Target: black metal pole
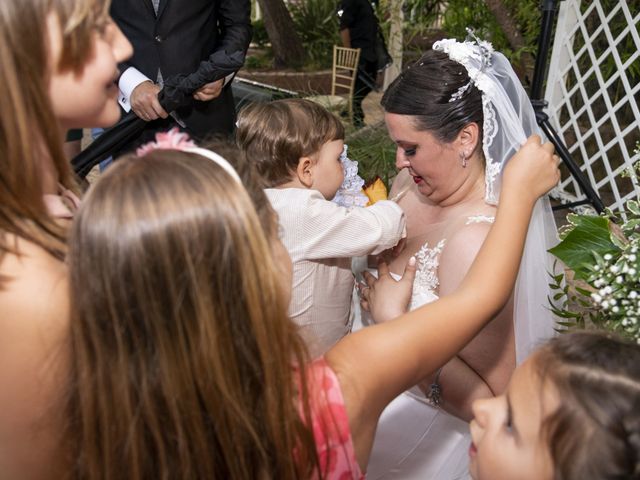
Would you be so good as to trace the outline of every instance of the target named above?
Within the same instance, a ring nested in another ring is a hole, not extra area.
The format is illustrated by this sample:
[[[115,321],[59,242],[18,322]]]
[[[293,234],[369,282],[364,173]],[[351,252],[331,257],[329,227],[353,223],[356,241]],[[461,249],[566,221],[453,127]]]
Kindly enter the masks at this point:
[[[545,111],[547,103],[544,99],[543,89],[546,72],[556,10],[556,0],[543,0],[541,8],[542,12],[541,28],[534,72],[530,93],[530,99],[536,114],[536,119],[538,124],[550,141],[554,144],[556,151],[583,192],[596,211],[600,213],[604,211],[605,207],[598,194],[573,159],[562,138],[553,128]],[[575,202],[571,205],[582,202]]]
[[[545,100],[542,91],[546,74],[547,61],[551,44],[551,40],[556,9],[555,0],[544,0],[542,3],[542,14],[540,35],[539,39],[534,72],[533,77],[530,94],[531,101],[538,100]]]

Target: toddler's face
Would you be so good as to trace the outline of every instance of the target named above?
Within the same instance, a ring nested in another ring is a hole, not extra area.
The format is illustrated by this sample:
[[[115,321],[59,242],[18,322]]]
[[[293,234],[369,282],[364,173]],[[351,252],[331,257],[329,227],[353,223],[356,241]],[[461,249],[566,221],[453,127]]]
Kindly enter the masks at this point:
[[[314,168],[312,188],[321,192],[325,199],[330,200],[333,198],[340,187],[344,179],[344,174],[340,158],[344,145],[343,140],[334,140],[328,142],[323,145],[320,151]]]
[[[534,368],[535,357],[527,361],[514,372],[507,390],[501,396],[475,401],[473,405],[474,418],[470,424],[472,443],[469,451],[471,476],[475,480],[551,480],[553,476],[553,466],[548,448],[540,430],[543,420],[558,406],[558,401],[551,388],[543,388]]]

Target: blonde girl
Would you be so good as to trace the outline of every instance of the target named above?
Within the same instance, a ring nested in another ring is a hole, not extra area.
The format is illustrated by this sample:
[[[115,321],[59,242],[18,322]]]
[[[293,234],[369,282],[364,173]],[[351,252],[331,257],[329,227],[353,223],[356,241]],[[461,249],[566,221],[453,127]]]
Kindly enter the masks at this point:
[[[399,393],[449,360],[506,301],[516,275],[530,213],[536,198],[557,182],[558,172],[550,148],[533,138],[507,167],[502,195],[508,198],[500,208],[496,222],[462,287],[451,295],[395,320],[345,337],[323,357],[310,363],[297,329],[286,313],[291,291],[291,261],[277,235],[277,221],[259,190],[250,187],[261,213],[257,213],[248,194],[225,160],[209,152],[185,146],[186,151],[159,150],[121,160],[92,187],[79,211],[71,238],[69,260],[71,274],[73,367],[75,382],[69,406],[77,456],[76,477],[94,479],[123,478],[137,480],[153,478],[236,479],[362,478],[380,411]],[[376,308],[377,284],[370,287],[367,295],[376,316],[395,316],[407,306],[408,294],[392,307],[383,301],[384,312]],[[411,265],[405,280],[393,287],[411,285]]]
[[[119,113],[112,82],[117,73],[116,63],[131,54],[130,45],[108,18],[108,2],[101,0],[3,0],[0,4],[0,82],[3,91],[0,97],[0,478],[60,478],[64,459],[60,452],[61,408],[58,393],[65,376],[67,357],[68,304],[66,286],[66,270],[62,262],[65,255],[65,221],[58,218],[69,218],[77,204],[77,190],[62,147],[66,130],[75,127],[109,125],[117,121]]]

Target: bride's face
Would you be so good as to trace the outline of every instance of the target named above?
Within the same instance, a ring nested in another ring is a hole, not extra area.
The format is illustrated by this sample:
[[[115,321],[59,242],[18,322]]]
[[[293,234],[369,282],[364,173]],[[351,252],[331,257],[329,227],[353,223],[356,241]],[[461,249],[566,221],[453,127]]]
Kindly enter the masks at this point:
[[[400,170],[404,168],[408,170],[420,193],[435,203],[445,202],[460,189],[468,177],[472,168],[463,168],[459,148],[453,143],[443,143],[439,141],[429,132],[416,130],[413,117],[408,115],[385,113],[385,121],[390,136],[397,146],[396,153],[396,167]]]

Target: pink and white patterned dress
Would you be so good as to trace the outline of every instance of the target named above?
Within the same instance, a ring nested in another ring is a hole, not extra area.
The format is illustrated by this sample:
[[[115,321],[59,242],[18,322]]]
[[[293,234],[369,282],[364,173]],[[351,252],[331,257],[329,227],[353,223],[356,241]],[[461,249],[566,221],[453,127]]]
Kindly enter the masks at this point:
[[[348,418],[339,382],[335,374],[322,356],[307,366],[307,380],[309,391],[309,398],[312,421],[312,429],[319,459],[324,478],[332,480],[342,480],[361,479],[365,478],[357,462],[351,435]]]

